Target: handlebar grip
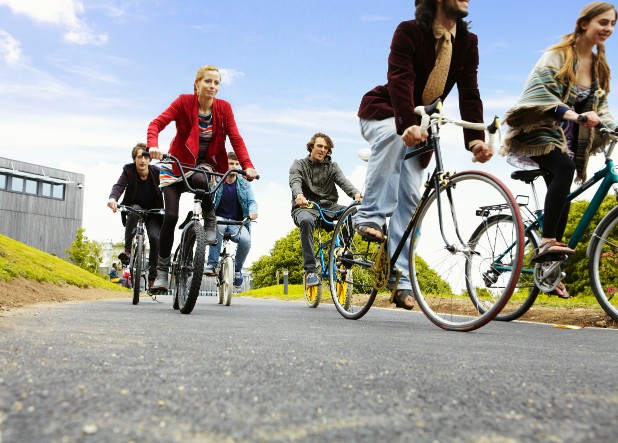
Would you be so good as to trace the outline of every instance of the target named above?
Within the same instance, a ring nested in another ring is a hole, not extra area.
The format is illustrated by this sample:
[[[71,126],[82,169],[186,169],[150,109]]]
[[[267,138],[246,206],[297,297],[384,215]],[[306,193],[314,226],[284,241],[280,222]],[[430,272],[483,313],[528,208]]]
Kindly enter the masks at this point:
[[[490,134],[490,139],[498,130],[500,125],[500,121],[498,116],[495,116],[493,121],[487,128],[488,133]]]
[[[420,126],[421,132],[426,132],[430,124],[430,116],[427,114],[423,114],[421,120],[421,124]]]

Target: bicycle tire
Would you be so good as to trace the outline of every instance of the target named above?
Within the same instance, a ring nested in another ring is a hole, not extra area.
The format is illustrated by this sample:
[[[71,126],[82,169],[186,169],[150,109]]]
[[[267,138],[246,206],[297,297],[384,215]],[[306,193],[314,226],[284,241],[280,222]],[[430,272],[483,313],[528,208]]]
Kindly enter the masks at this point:
[[[177,295],[179,311],[184,314],[190,314],[195,306],[198,297],[204,271],[206,239],[204,230],[200,223],[196,222],[190,224],[184,228],[181,246],[178,275],[177,280],[178,293]]]
[[[312,286],[307,286],[305,280],[307,275],[304,275],[303,280],[303,293],[308,307],[313,308],[317,307],[321,301],[322,294],[323,288],[321,276],[322,272],[321,266],[318,263],[316,273],[319,279],[320,279],[318,285]]]
[[[221,276],[220,283],[218,288],[219,294],[219,298],[222,304],[226,306],[230,306],[232,297],[233,290],[234,268],[234,264],[233,260],[231,256],[226,256],[222,258],[221,269]]]
[[[136,306],[139,302],[140,292],[140,284],[141,286],[140,277],[142,272],[143,256],[143,242],[144,240],[143,235],[138,233],[134,237],[132,247],[131,256],[130,273],[133,295],[132,304]]]
[[[473,258],[468,261],[466,267],[466,281],[468,292],[473,302],[478,309],[484,309],[484,301],[476,294],[481,290],[495,290],[505,287],[506,282],[511,278],[514,257],[511,253],[515,240],[511,237],[514,231],[513,218],[506,214],[498,214],[489,217],[478,226],[471,236],[470,245],[475,250],[487,251],[483,259],[478,261]],[[523,263],[516,287],[507,304],[494,319],[500,321],[511,321],[519,318],[526,313],[535,302],[540,290],[534,283],[534,263],[529,259],[539,246],[540,242],[538,234],[535,230],[526,230]]]
[[[592,290],[597,300],[603,309],[613,320],[618,321],[618,207],[614,207],[599,223],[592,236],[589,246],[588,257],[589,255],[589,274]]]
[[[355,320],[362,318],[369,310],[375,301],[378,291],[374,286],[375,278],[371,271],[374,264],[375,254],[380,244],[376,242],[369,242],[363,239],[354,231],[352,217],[356,213],[358,204],[356,203],[347,208],[340,216],[334,230],[328,259],[329,273],[329,286],[333,302],[337,310],[344,318]],[[347,296],[342,299],[337,296],[344,284]]]
[[[524,235],[519,208],[513,196],[499,179],[483,171],[463,171],[442,179],[438,194],[432,190],[417,209],[417,215],[411,231],[409,273],[413,292],[420,308],[432,323],[446,330],[461,331],[472,331],[485,325],[495,317],[506,304],[515,288],[522,264],[524,245]],[[513,270],[503,289],[494,294],[488,290],[483,296],[484,309],[479,309],[468,294],[465,268],[471,257],[480,253],[471,247],[468,240],[478,224],[478,218],[492,215],[486,208],[492,208],[510,216],[515,220]],[[442,231],[449,242],[455,242],[445,247]]]
[[[176,249],[172,260],[170,264],[170,277],[169,290],[172,292],[173,302],[172,306],[174,310],[179,310],[178,297],[178,290],[177,286],[178,280],[178,273],[179,265],[178,261],[180,254],[180,244]]]

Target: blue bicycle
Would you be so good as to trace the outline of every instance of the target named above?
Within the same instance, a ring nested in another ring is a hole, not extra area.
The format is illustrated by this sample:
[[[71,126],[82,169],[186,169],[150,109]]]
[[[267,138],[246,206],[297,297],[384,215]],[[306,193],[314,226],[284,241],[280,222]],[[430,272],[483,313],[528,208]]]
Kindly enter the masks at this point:
[[[329,267],[329,255],[332,247],[337,248],[341,247],[342,243],[342,231],[322,242],[322,237],[323,231],[329,230],[333,231],[338,222],[339,217],[350,208],[357,206],[359,203],[355,201],[348,206],[335,211],[324,209],[317,202],[309,201],[307,208],[317,210],[320,216],[319,226],[316,230],[317,234],[317,246],[315,256],[318,270],[317,273],[325,280],[330,281],[330,276],[335,271]],[[351,292],[352,286],[347,284],[345,280],[337,280],[335,284],[331,287],[331,295],[334,301],[347,308],[349,307],[351,299]],[[308,286],[303,281],[304,296],[308,306],[315,309],[320,303],[322,295],[322,283],[315,286]],[[349,232],[354,233],[350,228]]]

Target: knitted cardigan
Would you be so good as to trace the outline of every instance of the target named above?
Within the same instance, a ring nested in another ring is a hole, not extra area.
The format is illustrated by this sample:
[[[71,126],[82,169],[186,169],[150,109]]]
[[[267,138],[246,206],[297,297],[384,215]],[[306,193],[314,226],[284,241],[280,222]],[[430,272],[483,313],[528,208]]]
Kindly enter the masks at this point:
[[[504,120],[508,127],[504,144],[500,152],[503,155],[513,154],[527,157],[547,154],[557,147],[563,152],[567,152],[568,148],[564,132],[555,117],[554,111],[557,106],[566,106],[572,110],[575,103],[578,85],[556,80],[556,74],[565,62],[565,52],[558,50],[552,50],[544,53],[533,69],[528,78],[522,95],[516,105],[507,112]],[[602,152],[604,142],[595,129],[589,129],[579,125],[578,138],[574,146],[578,182],[586,180],[586,169],[590,155]],[[591,95],[583,103],[583,112],[594,111],[598,114],[602,122],[612,129],[617,127],[609,111],[606,92],[599,88],[599,81],[595,74]]]

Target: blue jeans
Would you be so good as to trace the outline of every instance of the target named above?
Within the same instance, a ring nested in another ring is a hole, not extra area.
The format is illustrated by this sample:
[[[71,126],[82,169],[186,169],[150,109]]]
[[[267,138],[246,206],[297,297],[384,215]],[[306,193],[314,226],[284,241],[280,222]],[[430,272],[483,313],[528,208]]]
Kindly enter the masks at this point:
[[[207,263],[215,268],[216,268],[222,245],[224,233],[231,233],[231,240],[238,245],[236,249],[235,260],[235,272],[240,272],[248,255],[251,245],[251,235],[246,226],[230,225],[217,225],[217,244],[209,246],[209,251]],[[228,219],[224,219],[217,217],[218,220],[230,220]]]
[[[396,248],[420,200],[423,171],[419,158],[415,157],[404,161],[404,156],[412,148],[407,148],[396,131],[394,117],[383,120],[360,120],[361,133],[371,146],[371,151],[365,183],[365,190],[361,204],[354,218],[354,223],[357,225],[369,222],[382,226],[386,225],[386,218],[390,216],[388,228],[388,249],[391,254]],[[397,289],[411,289],[409,277],[409,251],[410,239],[409,237],[396,262],[396,267],[403,271]],[[394,284],[394,274],[389,277],[389,284]]]

